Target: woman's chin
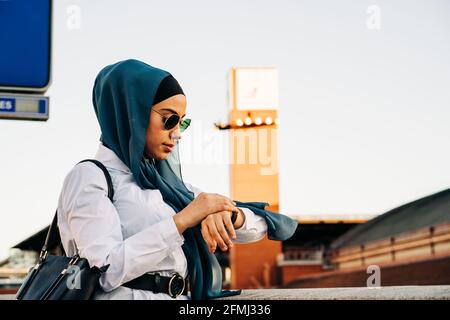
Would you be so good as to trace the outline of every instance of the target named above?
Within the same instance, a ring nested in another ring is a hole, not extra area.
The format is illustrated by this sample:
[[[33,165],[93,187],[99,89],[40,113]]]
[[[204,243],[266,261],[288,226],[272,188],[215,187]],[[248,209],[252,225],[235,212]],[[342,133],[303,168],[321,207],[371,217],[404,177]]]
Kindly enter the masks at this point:
[[[169,156],[170,153],[166,152],[161,152],[163,153],[158,154],[157,158],[161,161],[162,160],[166,160]]]
[[[160,161],[162,160],[166,160],[168,158],[169,154],[168,152],[159,152],[161,153],[154,154],[150,156],[151,155],[147,154],[144,156],[148,159],[152,159],[153,158]]]

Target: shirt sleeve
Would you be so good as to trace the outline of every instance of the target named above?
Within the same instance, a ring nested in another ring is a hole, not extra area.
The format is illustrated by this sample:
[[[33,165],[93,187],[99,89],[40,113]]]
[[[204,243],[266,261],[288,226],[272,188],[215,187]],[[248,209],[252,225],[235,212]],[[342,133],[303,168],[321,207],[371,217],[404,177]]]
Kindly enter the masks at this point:
[[[237,207],[244,212],[245,218],[243,225],[239,228],[235,229],[236,235],[235,243],[249,243],[258,241],[264,238],[267,232],[267,224],[264,218],[253,213],[253,211],[247,208]]]
[[[244,223],[240,228],[235,230],[236,234],[236,239],[233,241],[236,243],[249,243],[258,241],[262,239],[266,235],[267,231],[267,224],[264,218],[254,214],[252,210],[245,208],[238,207],[243,211],[245,215],[245,219]],[[190,191],[194,192],[195,198],[203,191],[189,183],[184,182],[186,186]]]
[[[76,166],[67,177],[64,182],[61,199],[61,208],[65,215],[71,233],[77,247],[80,256],[87,259],[91,266],[101,267],[109,264],[109,269],[100,277],[100,284],[103,289],[108,292],[133,279],[153,269],[157,270],[157,266],[172,250],[174,246],[182,246],[183,238],[179,233],[172,217],[161,221],[123,240],[120,219],[116,209],[107,195],[107,184],[103,172],[91,163],[84,163]]]

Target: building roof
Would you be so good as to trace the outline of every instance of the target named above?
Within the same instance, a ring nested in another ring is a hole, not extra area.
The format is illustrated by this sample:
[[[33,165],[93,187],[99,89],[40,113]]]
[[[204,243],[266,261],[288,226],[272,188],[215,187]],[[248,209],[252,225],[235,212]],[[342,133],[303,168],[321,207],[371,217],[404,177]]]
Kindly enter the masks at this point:
[[[50,226],[47,226],[14,246],[12,248],[17,248],[22,250],[26,250],[35,251],[39,252],[42,248],[45,242],[46,237]],[[60,239],[59,232],[49,238],[48,249],[51,251],[59,248],[61,240]]]
[[[391,210],[367,222],[357,226],[335,240],[331,245],[331,250],[347,247],[361,245],[373,241],[392,237],[407,232],[413,231],[422,228],[429,227],[450,221],[450,188],[442,191],[403,205],[397,208]]]

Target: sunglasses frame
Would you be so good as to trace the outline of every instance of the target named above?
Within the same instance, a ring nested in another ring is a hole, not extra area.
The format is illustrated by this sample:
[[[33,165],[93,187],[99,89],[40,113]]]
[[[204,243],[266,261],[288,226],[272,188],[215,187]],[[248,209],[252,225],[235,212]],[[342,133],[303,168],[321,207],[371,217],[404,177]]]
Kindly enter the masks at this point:
[[[168,117],[160,113],[159,111],[153,109],[151,110],[155,112],[158,114],[163,118],[164,128],[166,130],[171,130],[176,127],[177,124],[181,125],[180,126],[180,132],[182,132],[188,128],[191,122],[191,119],[187,119],[181,120],[181,118],[178,114],[174,113],[173,113],[169,116]],[[176,124],[170,128],[169,129],[167,124],[169,120],[172,117],[176,117],[177,119]]]

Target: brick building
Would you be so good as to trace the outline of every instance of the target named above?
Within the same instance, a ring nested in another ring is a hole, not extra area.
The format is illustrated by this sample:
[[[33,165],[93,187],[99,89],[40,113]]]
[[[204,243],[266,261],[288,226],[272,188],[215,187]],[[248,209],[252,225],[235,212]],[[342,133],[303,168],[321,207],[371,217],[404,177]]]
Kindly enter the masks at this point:
[[[396,208],[352,229],[334,241],[326,254],[326,264],[330,266],[328,272],[299,277],[285,285],[289,287],[334,287],[367,286],[368,272],[369,265],[379,267],[381,286],[408,285],[437,285],[450,284],[450,188]]]

